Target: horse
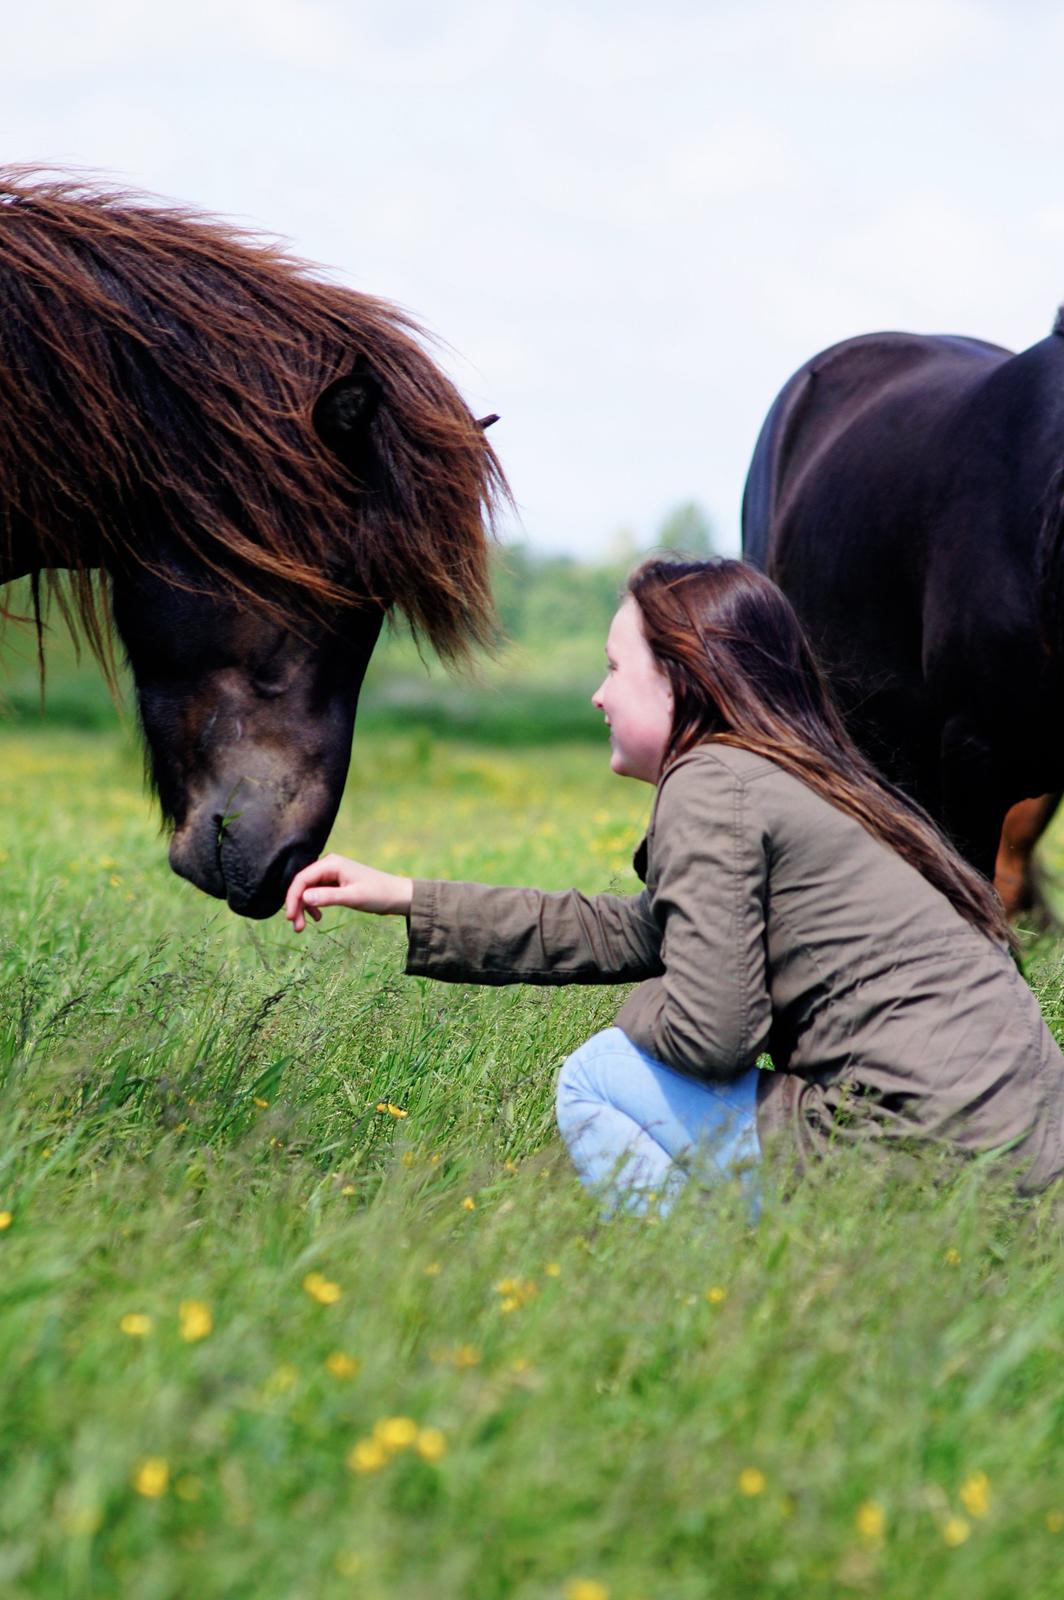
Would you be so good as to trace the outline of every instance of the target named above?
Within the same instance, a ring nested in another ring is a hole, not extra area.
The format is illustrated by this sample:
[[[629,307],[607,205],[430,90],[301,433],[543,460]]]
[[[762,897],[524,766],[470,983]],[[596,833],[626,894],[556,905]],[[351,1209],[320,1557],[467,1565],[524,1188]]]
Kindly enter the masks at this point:
[[[51,594],[114,677],[113,629],[132,671],[149,775],[168,833],[172,869],[243,916],[262,919],[277,910],[293,874],[320,853],[335,816],[347,774],[359,689],[384,618],[397,609],[444,659],[456,660],[493,634],[488,559],[497,512],[510,490],[479,421],[422,346],[419,325],[391,303],[330,282],[276,244],[200,212],[88,180],[11,166],[0,169],[0,583],[30,576],[40,650],[42,595]]]
[[[970,862],[992,877],[1005,817],[1014,803],[1064,790],[1064,742],[1058,737],[1064,706],[1064,309],[1047,337],[1019,354],[976,338],[887,332],[847,339],[812,358],[785,385],[767,415],[754,451],[743,496],[743,553],[777,582],[791,599],[827,670],[855,739],[886,776],[932,814]],[[1044,820],[1049,801],[1029,813]]]

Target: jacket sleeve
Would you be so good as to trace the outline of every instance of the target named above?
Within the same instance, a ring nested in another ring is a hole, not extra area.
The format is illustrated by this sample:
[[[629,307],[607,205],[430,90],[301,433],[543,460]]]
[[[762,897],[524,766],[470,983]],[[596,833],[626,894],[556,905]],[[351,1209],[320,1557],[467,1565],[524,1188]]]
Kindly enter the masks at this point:
[[[653,915],[663,930],[662,955],[664,975],[640,986],[624,1004],[616,1021],[632,1042],[660,1061],[688,1075],[718,1080],[731,1078],[751,1067],[765,1047],[772,1018],[765,957],[765,906],[768,872],[768,843],[751,807],[747,790],[724,763],[705,753],[667,774],[659,792],[653,827],[651,886]]]
[[[604,894],[589,897],[575,890],[560,892],[445,881],[415,880],[408,926],[407,973],[445,980],[501,985],[516,982],[539,984],[604,983],[641,979],[661,972],[660,931],[650,909],[647,891],[629,898]]]

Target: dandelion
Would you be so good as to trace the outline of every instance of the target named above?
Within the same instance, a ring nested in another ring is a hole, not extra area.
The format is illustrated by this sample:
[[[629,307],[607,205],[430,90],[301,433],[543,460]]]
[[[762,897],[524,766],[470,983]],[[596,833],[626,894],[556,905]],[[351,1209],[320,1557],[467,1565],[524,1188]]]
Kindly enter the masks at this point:
[[[353,1184],[347,1183],[342,1186],[340,1192],[342,1196],[348,1197],[353,1195],[356,1193],[356,1189]]]
[[[11,1226],[13,1219],[13,1213],[8,1210],[0,1211],[0,1231],[4,1231]]]
[[[466,1196],[462,1202],[462,1209],[471,1212],[475,1210],[475,1202],[471,1196]]]
[[[253,1100],[254,1105],[260,1109],[267,1109],[269,1106],[269,1100],[260,1096],[255,1096]]]
[[[404,1118],[408,1116],[408,1111],[400,1108],[390,1102],[383,1101],[377,1103],[376,1108],[377,1112],[390,1115],[395,1118]]]
[[[413,1151],[408,1150],[404,1151],[400,1159],[403,1166],[408,1169],[412,1167],[414,1163],[414,1155]]]
[[[327,1279],[322,1273],[314,1271],[306,1275],[303,1280],[302,1287],[310,1298],[323,1305],[330,1305],[336,1303],[341,1296],[342,1291],[339,1285]]]
[[[121,1317],[119,1325],[122,1332],[131,1337],[146,1337],[152,1330],[152,1318],[147,1314],[136,1312],[128,1312]]]
[[[947,1265],[954,1266],[960,1265],[961,1260],[961,1255],[959,1251],[956,1247],[951,1246],[945,1251],[944,1258]]]
[[[555,1261],[550,1261],[545,1265],[544,1270],[545,1275],[554,1278],[561,1276],[561,1267],[559,1263]]]
[[[988,1477],[983,1471],[977,1471],[968,1476],[961,1485],[959,1491],[959,1497],[967,1513],[978,1520],[988,1515],[990,1500],[990,1486]]]
[[[189,1299],[179,1302],[179,1329],[182,1339],[190,1343],[204,1339],[211,1333],[213,1326],[212,1314],[208,1304],[200,1300]]]
[[[388,1455],[383,1445],[373,1437],[357,1441],[347,1454],[346,1463],[349,1469],[357,1473],[366,1474],[377,1470],[387,1463]]]
[[[384,1448],[391,1453],[411,1446],[416,1442],[418,1432],[417,1424],[410,1418],[401,1416],[381,1419],[374,1425],[373,1438]]]
[[[425,1462],[436,1463],[442,1458],[446,1451],[446,1440],[442,1431],[434,1427],[427,1427],[419,1430],[415,1442],[415,1447],[418,1454]]]
[[[609,1592],[606,1585],[594,1579],[580,1577],[571,1579],[566,1583],[563,1593],[566,1600],[609,1600]]]
[[[424,1271],[426,1276],[434,1277],[439,1275],[441,1271],[441,1264],[437,1261],[432,1261],[425,1266]]]
[[[326,1357],[325,1364],[327,1371],[334,1377],[338,1379],[349,1379],[355,1376],[359,1370],[360,1363],[353,1357],[341,1351],[333,1351]]]
[[[727,1298],[727,1289],[718,1285],[713,1285],[705,1290],[705,1299],[711,1304],[718,1305],[723,1303]]]
[[[862,1503],[856,1512],[855,1521],[858,1532],[867,1540],[876,1541],[882,1539],[886,1526],[886,1517],[882,1506],[874,1500],[869,1500]]]
[[[748,1497],[754,1497],[762,1493],[766,1486],[766,1478],[762,1471],[755,1467],[746,1467],[738,1475],[738,1486],[741,1493]]]
[[[139,1464],[132,1478],[132,1484],[137,1493],[147,1498],[159,1498],[166,1493],[169,1483],[169,1467],[166,1458],[151,1456],[143,1459]]]
[[[942,1536],[946,1544],[951,1547],[958,1547],[967,1541],[971,1531],[970,1524],[962,1517],[953,1515],[946,1520],[942,1527]]]

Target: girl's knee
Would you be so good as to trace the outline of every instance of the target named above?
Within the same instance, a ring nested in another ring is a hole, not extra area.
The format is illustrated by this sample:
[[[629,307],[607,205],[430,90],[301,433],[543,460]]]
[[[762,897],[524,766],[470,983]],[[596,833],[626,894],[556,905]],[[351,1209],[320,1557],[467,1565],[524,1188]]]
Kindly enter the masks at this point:
[[[574,1103],[584,1103],[602,1098],[598,1080],[598,1070],[603,1060],[626,1048],[631,1049],[629,1042],[621,1030],[614,1027],[599,1032],[589,1038],[565,1059],[559,1072],[556,1088],[556,1110],[560,1122]]]

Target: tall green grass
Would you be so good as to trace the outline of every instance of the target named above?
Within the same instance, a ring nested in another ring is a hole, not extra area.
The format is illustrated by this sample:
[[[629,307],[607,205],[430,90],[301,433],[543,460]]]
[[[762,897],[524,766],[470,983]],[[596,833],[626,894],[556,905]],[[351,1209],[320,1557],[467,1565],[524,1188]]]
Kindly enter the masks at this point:
[[[1064,1561],[1064,1317],[1060,1222],[1050,1197],[1020,1205],[986,1171],[927,1160],[889,1167],[842,1155],[785,1200],[771,1192],[755,1229],[734,1193],[689,1194],[671,1216],[603,1222],[574,1179],[552,1127],[552,1079],[563,1056],[616,1013],[617,990],[480,990],[402,978],[403,936],[396,923],[337,914],[299,940],[285,926],[244,924],[170,875],[128,733],[14,729],[0,736],[6,813],[0,864],[0,1384],[0,1592],[6,1597],[369,1597],[373,1600],[642,1600],[865,1595],[901,1600],[1056,1600]],[[335,847],[411,873],[632,890],[629,855],[651,794],[609,776],[603,748],[438,741],[425,730],[360,733]],[[1044,941],[1031,970],[1055,1022],[1061,981],[1059,950]]]

